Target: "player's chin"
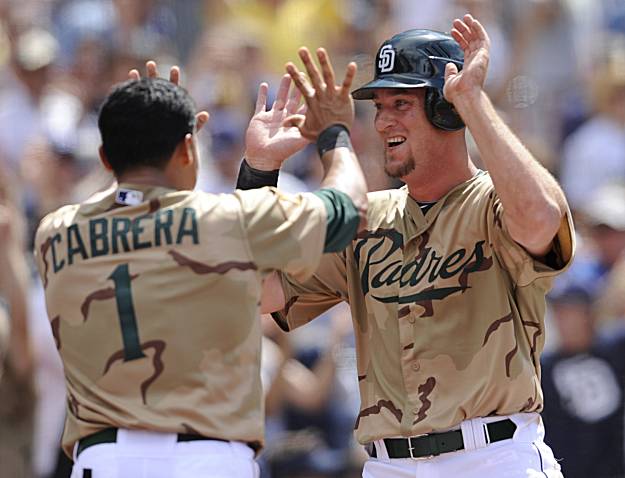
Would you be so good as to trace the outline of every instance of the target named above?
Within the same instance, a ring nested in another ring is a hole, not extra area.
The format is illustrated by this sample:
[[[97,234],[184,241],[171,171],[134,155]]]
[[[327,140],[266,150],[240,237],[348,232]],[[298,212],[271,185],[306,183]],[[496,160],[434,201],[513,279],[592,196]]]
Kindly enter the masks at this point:
[[[392,178],[401,178],[409,174],[415,167],[415,163],[412,157],[399,158],[392,154],[386,151],[385,157],[384,170],[387,175]]]

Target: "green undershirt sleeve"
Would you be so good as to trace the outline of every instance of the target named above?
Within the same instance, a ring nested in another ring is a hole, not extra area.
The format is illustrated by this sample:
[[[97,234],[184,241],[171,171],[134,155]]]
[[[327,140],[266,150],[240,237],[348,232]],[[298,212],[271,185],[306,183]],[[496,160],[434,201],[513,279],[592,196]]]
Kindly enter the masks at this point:
[[[323,202],[326,208],[327,214],[327,225],[324,249],[324,253],[342,251],[356,236],[360,219],[357,209],[350,197],[346,194],[333,188],[324,188],[314,192]]]

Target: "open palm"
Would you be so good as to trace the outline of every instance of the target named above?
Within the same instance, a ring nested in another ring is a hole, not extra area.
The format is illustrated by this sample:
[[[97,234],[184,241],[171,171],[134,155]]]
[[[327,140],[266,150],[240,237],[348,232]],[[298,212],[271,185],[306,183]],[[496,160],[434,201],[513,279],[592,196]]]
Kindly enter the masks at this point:
[[[455,99],[461,95],[467,95],[481,91],[485,81],[489,60],[490,40],[483,26],[468,13],[463,18],[454,20],[451,34],[464,51],[464,68],[459,72],[456,66],[452,63],[447,64],[445,74],[444,96],[449,101],[453,103]]]
[[[301,94],[297,88],[293,88],[290,95],[291,79],[289,75],[284,75],[281,81],[275,102],[268,111],[266,107],[268,86],[265,82],[260,85],[254,114],[250,121],[246,134],[246,149],[245,156],[249,162],[257,167],[262,165],[264,169],[279,169],[282,163],[291,156],[299,151],[310,142],[302,136],[298,128],[294,126],[287,126],[283,124],[285,119],[294,114],[304,114],[306,110],[306,105],[299,106]]]

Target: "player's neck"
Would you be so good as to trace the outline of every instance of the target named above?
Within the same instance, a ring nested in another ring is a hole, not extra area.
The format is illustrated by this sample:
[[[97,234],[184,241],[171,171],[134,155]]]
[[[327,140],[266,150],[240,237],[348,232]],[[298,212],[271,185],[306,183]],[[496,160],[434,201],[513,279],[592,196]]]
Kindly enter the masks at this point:
[[[171,178],[163,171],[155,168],[145,167],[138,167],[119,175],[116,180],[119,184],[123,183],[147,186],[163,187],[171,189],[179,189]]]
[[[417,168],[408,175],[401,179],[406,183],[410,196],[417,201],[422,202],[433,202],[438,200],[444,196],[455,187],[469,180],[477,174],[478,169],[467,155],[463,160],[441,162],[432,165],[432,168],[422,169]]]

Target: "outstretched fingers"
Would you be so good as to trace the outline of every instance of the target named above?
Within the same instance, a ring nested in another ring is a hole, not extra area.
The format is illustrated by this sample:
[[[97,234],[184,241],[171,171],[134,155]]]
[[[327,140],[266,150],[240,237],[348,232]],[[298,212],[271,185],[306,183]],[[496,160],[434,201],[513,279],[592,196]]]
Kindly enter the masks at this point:
[[[169,81],[175,85],[179,85],[180,83],[180,69],[178,66],[174,65],[170,69]]]
[[[146,67],[147,77],[150,78],[157,78],[158,76],[158,71],[157,66],[155,61],[149,60],[151,61],[146,62]]]
[[[136,69],[132,69],[129,71],[128,78],[130,80],[138,81],[140,78],[140,74],[138,70]]]
[[[456,18],[453,22],[453,27],[451,31],[452,36],[464,50],[471,49],[471,48],[476,49],[484,45],[488,46],[490,42],[488,35],[482,24],[471,15],[467,13],[462,20]]]
[[[322,71],[323,79],[325,83],[329,90],[335,86],[335,74],[331,63],[328,54],[324,48],[319,48],[317,51],[317,55]]]
[[[471,32],[469,28],[463,21],[459,19],[455,19],[453,22],[453,27],[451,31],[452,36],[459,44],[462,49],[465,50],[469,47],[469,41]]]
[[[259,86],[255,107],[255,115],[266,111],[266,106],[268,91],[268,85],[266,82],[262,82]]]
[[[465,23],[469,18],[470,23],[468,24],[473,32],[475,37],[479,40],[488,44],[491,42],[486,31],[484,27],[478,20],[474,18],[470,15],[465,15]]]
[[[311,87],[306,80],[304,75],[297,68],[293,63],[290,62],[286,64],[286,69],[294,83],[304,97],[305,98],[310,98],[314,96],[314,91]]]
[[[291,90],[285,109],[287,114],[292,114],[298,112],[299,107],[302,96],[301,91],[295,85]],[[290,80],[290,75],[289,78]]]
[[[272,109],[275,111],[282,111],[286,107],[289,90],[291,84],[291,80],[290,75],[286,74],[282,77],[277,93],[276,98],[273,104]]]
[[[312,59],[311,55],[309,51],[306,47],[299,48],[299,55],[306,69],[308,76],[310,79],[313,87],[317,92],[321,92],[325,89],[326,85],[320,75],[319,71],[317,67],[314,63]]]
[[[196,122],[196,126],[195,127],[196,131],[200,131],[207,122],[208,122],[209,118],[209,114],[208,112],[203,110],[196,114],[195,118]]]
[[[341,86],[341,90],[340,95],[346,98],[350,95],[351,87],[357,71],[357,66],[355,62],[350,62],[347,67],[345,75],[343,82]]]

